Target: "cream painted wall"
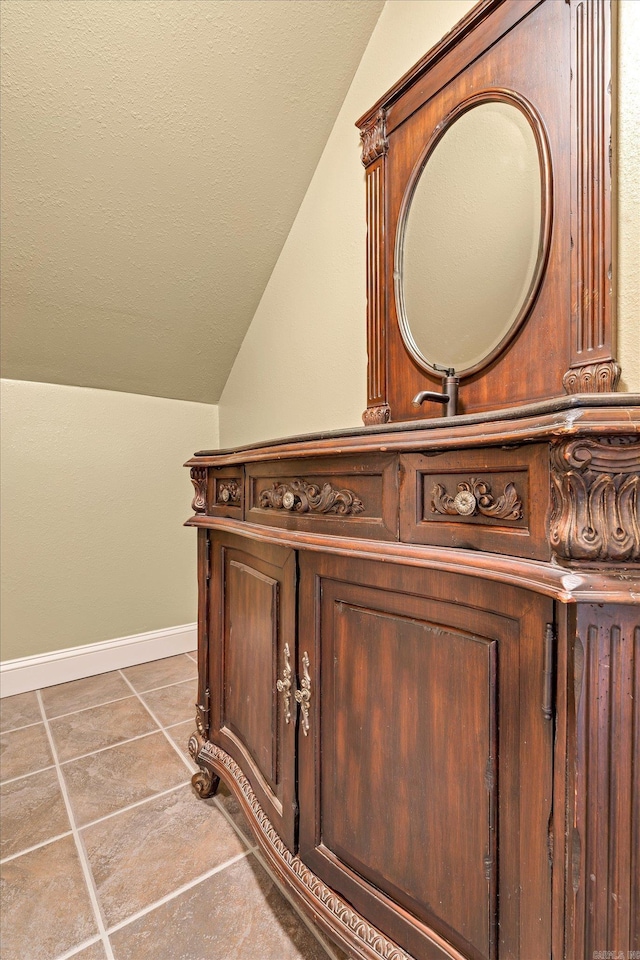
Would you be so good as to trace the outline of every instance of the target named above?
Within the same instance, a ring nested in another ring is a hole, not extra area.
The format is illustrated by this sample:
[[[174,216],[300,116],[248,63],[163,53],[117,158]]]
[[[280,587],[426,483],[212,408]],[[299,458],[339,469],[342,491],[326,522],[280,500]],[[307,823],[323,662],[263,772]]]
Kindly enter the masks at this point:
[[[355,120],[472,7],[471,0],[388,0],[368,45],[293,226],[235,362],[219,403],[221,442],[223,447],[284,435],[359,425],[366,400],[364,172],[360,162]],[[624,117],[620,125],[619,166],[621,212],[619,246],[619,356],[624,372],[623,388],[640,392],[640,365],[637,352],[640,333],[637,265],[640,216],[638,209],[638,118],[640,114],[637,55],[640,44],[640,1],[621,0],[620,101]]]
[[[51,384],[4,380],[2,384],[2,659],[11,659],[192,622],[196,619],[196,540],[194,531],[181,526],[189,514],[193,488],[183,464],[196,449],[218,444],[218,409],[212,405]]]
[[[640,2],[636,0],[623,0],[619,5],[619,54],[618,167],[618,316],[619,320],[618,339],[618,354],[622,367],[621,389],[640,393],[640,123],[640,60],[638,53],[640,46]]]

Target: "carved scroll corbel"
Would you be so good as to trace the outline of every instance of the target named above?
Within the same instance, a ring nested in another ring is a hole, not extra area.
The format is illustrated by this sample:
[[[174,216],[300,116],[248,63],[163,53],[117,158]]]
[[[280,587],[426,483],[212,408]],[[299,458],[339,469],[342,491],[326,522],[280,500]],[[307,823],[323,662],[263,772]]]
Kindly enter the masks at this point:
[[[360,135],[362,150],[362,163],[366,167],[382,156],[386,154],[388,150],[388,141],[386,135],[386,110],[380,109],[369,123],[362,129]]]
[[[640,559],[640,437],[615,437],[573,439],[559,442],[552,447],[551,458],[552,506],[550,541],[557,556],[571,560],[608,562],[617,561],[636,561]]]
[[[193,466],[190,471],[191,480],[195,491],[195,495],[191,506],[195,513],[204,513],[206,509],[207,473],[207,469],[203,467],[197,467]]]
[[[200,704],[196,704],[196,730],[192,734],[188,742],[188,750],[194,762],[200,768],[192,777],[191,784],[200,798],[205,799],[215,795],[219,785],[219,778],[202,762],[200,755],[203,748],[208,741],[208,708]],[[208,702],[208,695],[205,701]]]
[[[604,361],[599,363],[587,364],[569,369],[564,375],[563,384],[566,394],[616,392],[621,373],[621,367],[614,361]]]

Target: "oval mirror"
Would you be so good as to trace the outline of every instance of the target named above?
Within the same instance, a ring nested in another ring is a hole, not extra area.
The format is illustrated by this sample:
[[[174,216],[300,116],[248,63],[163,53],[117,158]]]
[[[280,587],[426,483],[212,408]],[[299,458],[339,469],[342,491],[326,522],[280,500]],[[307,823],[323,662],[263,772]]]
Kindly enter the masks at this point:
[[[543,174],[536,135],[526,115],[512,102],[484,100],[458,114],[441,135],[418,176],[400,224],[396,254],[396,292],[400,324],[405,344],[416,360],[427,368],[455,368],[456,374],[472,372],[491,360],[513,335],[527,313],[541,273],[543,246]]]

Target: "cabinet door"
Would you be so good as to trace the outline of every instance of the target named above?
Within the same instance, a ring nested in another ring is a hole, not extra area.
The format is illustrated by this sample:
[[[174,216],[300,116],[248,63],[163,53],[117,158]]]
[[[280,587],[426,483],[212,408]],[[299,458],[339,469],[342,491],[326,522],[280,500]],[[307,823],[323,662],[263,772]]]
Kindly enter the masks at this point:
[[[551,812],[553,724],[543,713],[545,624],[554,615],[551,601],[505,585],[476,578],[367,561],[310,554],[301,556],[299,657],[308,652],[311,681],[309,734],[300,736],[300,855],[311,869],[418,960],[451,956],[447,943],[469,958],[544,958],[550,956],[551,869],[548,851],[548,825]]]
[[[242,768],[265,812],[287,845],[294,847],[296,822],[295,791],[295,725],[294,676],[287,689],[288,669],[295,672],[296,559],[293,551],[275,545],[263,545],[226,534],[212,535],[210,659],[211,722],[210,739],[231,755]],[[277,687],[279,678],[286,684],[279,692]]]

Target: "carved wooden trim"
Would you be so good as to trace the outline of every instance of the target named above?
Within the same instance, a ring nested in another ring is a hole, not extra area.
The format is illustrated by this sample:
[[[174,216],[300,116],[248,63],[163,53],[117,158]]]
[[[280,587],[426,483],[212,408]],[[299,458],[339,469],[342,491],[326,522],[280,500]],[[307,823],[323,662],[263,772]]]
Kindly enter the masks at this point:
[[[435,484],[432,493],[431,511],[438,514],[449,515],[472,516],[478,514],[496,519],[517,520],[522,519],[523,504],[514,484],[510,482],[505,485],[504,493],[496,499],[492,493],[490,484],[483,479],[471,477],[471,479],[457,483],[457,493],[453,496],[449,495],[441,484]]]
[[[239,480],[231,479],[233,480],[216,480],[216,503],[224,505],[238,505],[241,501],[241,485]]]
[[[390,408],[388,404],[384,403],[384,404],[375,405],[367,408],[363,413],[362,418],[364,425],[368,426],[384,424],[390,421]]]
[[[342,516],[360,514],[365,508],[361,500],[349,489],[337,490],[328,481],[321,486],[301,479],[295,479],[285,482],[275,482],[270,489],[262,490],[259,495],[258,504],[261,509],[270,509],[283,510],[300,513],[338,514]]]
[[[584,438],[558,442],[553,445],[551,452],[552,506],[550,541],[556,554],[567,559],[597,561],[637,561],[640,557],[640,437]]]
[[[584,393],[614,392],[617,388],[621,373],[621,367],[614,361],[605,361],[600,363],[586,364],[578,367],[572,368],[565,373],[563,379],[563,385],[567,394]]]
[[[637,805],[634,811],[634,755],[640,740],[638,701],[640,697],[640,629],[623,610],[604,609],[601,620],[598,608],[585,609],[584,618],[578,627],[584,649],[584,677],[577,702],[576,789],[577,804],[573,812],[573,839],[572,886],[575,899],[576,929],[575,957],[595,957],[605,943],[613,957],[631,956],[637,943],[633,937],[640,888],[633,867],[637,857]]]
[[[343,927],[349,937],[367,946],[380,960],[412,960],[409,956],[357,913],[331,889],[324,884],[302,861],[287,848],[261,807],[248,781],[235,761],[217,745],[207,742],[202,745],[194,760],[201,766],[211,763],[223,768],[242,793],[251,812],[253,821],[272,853],[288,874],[293,874],[302,884],[311,900],[319,903],[331,914],[338,927]]]
[[[381,159],[369,166],[366,175],[366,207],[367,229],[366,264],[367,292],[367,351],[368,355],[367,378],[367,407],[377,409],[371,420],[363,418],[365,423],[387,422],[389,418],[389,408],[387,404],[386,359],[386,303],[384,274],[385,270],[385,235],[384,231],[385,213],[385,160],[383,154]],[[378,420],[379,415],[387,418]]]
[[[606,360],[612,358],[612,286],[611,159],[611,12],[609,3],[580,0],[572,9],[573,23],[573,95],[572,100],[575,173],[572,207],[572,362]]]
[[[360,137],[362,150],[362,161],[364,166],[367,167],[377,159],[387,153],[388,149],[388,141],[386,135],[386,111],[380,108],[368,124],[361,129]]]
[[[206,513],[207,477],[207,469],[202,467],[197,467],[193,466],[190,471],[191,480],[195,490],[195,495],[191,506],[195,513]]]
[[[200,798],[207,799],[215,794],[219,785],[219,777],[212,772],[208,767],[200,764],[200,769],[192,777],[191,782],[194,789]],[[198,730],[192,734],[188,742],[188,749],[191,756],[195,763],[198,764],[198,756],[204,744],[204,734],[199,723]]]

